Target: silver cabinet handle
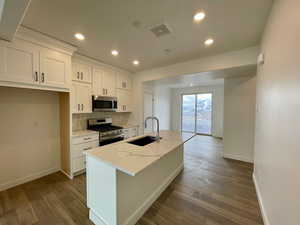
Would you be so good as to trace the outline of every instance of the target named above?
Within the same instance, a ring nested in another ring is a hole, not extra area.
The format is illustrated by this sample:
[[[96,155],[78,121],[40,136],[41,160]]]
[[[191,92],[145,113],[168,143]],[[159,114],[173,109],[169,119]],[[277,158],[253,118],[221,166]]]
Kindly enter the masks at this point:
[[[78,104],[78,111],[80,111],[80,104]]]
[[[92,149],[92,147],[88,147],[83,149],[84,151]]]
[[[43,73],[41,73],[41,82],[44,83],[45,81],[45,74]]]
[[[77,72],[77,78],[79,81],[80,77],[80,72]]]
[[[103,87],[103,95],[105,95],[105,89]]]
[[[83,72],[81,72],[81,80],[83,80]]]
[[[82,103],[81,106],[82,112],[84,109],[84,105]]]

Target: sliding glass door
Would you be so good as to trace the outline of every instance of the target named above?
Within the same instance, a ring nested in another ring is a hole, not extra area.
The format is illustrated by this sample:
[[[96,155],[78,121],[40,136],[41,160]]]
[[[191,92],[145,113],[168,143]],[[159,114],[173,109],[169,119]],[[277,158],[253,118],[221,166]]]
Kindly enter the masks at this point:
[[[182,106],[181,128],[183,132],[191,132],[201,134],[211,135],[212,121],[212,95],[213,94],[209,93],[197,94],[182,95]]]

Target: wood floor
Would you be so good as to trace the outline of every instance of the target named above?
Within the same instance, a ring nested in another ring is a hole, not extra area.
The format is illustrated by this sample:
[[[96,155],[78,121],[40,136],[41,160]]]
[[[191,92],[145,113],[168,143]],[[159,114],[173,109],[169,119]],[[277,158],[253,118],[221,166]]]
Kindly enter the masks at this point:
[[[226,160],[221,157],[222,141],[208,136],[197,136],[185,145],[185,167],[182,172],[138,222],[137,225],[256,225],[263,224],[252,179],[252,165],[232,160]],[[88,218],[88,210],[86,204],[85,174],[77,177],[71,181],[59,172],[19,186],[0,193],[0,225],[92,225]]]

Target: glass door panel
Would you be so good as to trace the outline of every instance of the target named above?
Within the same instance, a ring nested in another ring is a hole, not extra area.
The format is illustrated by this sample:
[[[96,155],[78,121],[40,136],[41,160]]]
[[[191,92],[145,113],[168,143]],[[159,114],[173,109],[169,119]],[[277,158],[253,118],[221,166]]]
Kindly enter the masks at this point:
[[[208,94],[197,94],[197,105],[196,112],[197,110],[196,121],[196,133],[202,134],[206,134],[211,135],[212,119],[212,94],[206,93]]]
[[[196,122],[195,117],[196,119],[196,95],[183,95],[182,98],[182,131],[187,132],[195,132]]]

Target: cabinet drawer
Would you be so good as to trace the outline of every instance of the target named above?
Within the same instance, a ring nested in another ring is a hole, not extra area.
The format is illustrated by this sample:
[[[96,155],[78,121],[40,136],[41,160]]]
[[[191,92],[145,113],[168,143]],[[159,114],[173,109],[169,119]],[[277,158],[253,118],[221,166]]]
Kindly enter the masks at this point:
[[[72,146],[72,158],[80,157],[84,156],[84,151],[90,150],[99,146],[99,141],[97,140],[98,141],[94,141],[80,144],[76,144]]]
[[[88,142],[99,141],[99,134],[89,134],[91,135],[87,135],[78,137],[73,137],[72,139],[72,143],[75,144],[80,144]]]
[[[74,173],[82,170],[85,169],[85,161],[86,163],[85,159],[85,155],[84,157],[80,157],[73,159],[73,171]]]

